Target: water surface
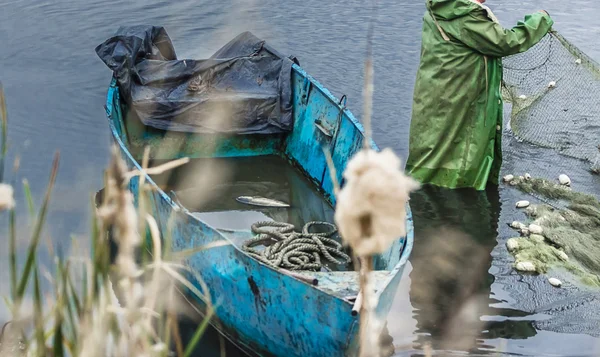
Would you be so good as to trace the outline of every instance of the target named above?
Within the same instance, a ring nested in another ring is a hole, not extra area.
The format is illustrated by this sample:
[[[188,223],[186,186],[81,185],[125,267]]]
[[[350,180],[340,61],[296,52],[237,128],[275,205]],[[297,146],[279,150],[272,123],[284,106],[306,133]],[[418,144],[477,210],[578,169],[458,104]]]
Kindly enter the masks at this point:
[[[302,66],[337,96],[348,95],[348,107],[360,117],[363,58],[369,8],[364,1],[278,1],[274,0],[170,1],[29,0],[0,2],[0,77],[6,92],[10,123],[10,163],[18,155],[21,163],[19,173],[11,178],[17,182],[26,177],[31,182],[36,202],[40,202],[54,151],[61,150],[61,165],[46,233],[48,238],[68,248],[71,233],[83,243],[89,228],[90,194],[102,186],[102,171],[109,157],[109,134],[103,106],[111,73],[96,56],[93,48],[114,33],[120,25],[149,24],[164,26],[172,39],[179,58],[205,58],[240,32],[248,30],[270,42],[280,52],[297,56]],[[595,312],[600,310],[595,295],[565,278],[565,288],[550,291],[543,277],[524,277],[513,273],[503,242],[512,234],[505,224],[520,216],[512,209],[518,193],[502,187],[483,193],[422,190],[411,202],[415,214],[416,238],[415,249],[389,318],[388,328],[400,355],[410,355],[432,339],[437,349],[467,350],[481,354],[494,350],[521,355],[583,355],[597,351],[600,321]],[[403,158],[407,156],[412,89],[419,56],[423,1],[404,2],[380,0],[374,44],[375,87],[374,98],[374,136],[380,147],[391,147]],[[524,14],[544,8],[553,16],[558,30],[596,60],[600,60],[599,2],[590,0],[561,1],[557,0],[489,1],[490,5],[506,27],[516,23]],[[543,174],[561,164],[571,170],[573,181],[593,190],[596,184],[578,163],[569,163],[556,156],[507,140],[506,147],[514,149],[505,159],[505,170]],[[21,224],[26,221],[22,192],[17,188]],[[450,271],[446,265],[428,264],[433,256],[452,261]],[[443,272],[449,278],[442,284],[439,280]],[[550,158],[550,164],[537,158]],[[1,293],[9,288],[2,284]],[[441,343],[451,339],[455,344]]]

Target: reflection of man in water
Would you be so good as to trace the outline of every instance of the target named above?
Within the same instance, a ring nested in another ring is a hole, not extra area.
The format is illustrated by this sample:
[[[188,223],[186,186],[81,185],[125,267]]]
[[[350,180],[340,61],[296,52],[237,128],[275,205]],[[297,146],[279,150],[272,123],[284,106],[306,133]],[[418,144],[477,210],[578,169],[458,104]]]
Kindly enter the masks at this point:
[[[490,253],[497,243],[497,234],[500,206],[498,188],[493,186],[482,192],[473,190],[449,190],[425,184],[421,190],[411,194],[411,208],[413,212],[415,229],[415,244],[410,260],[412,265],[410,298],[417,322],[418,333],[430,334],[436,348],[471,349],[484,328],[481,324],[480,318],[485,312],[490,302],[489,297],[493,276],[488,273],[492,259]]]

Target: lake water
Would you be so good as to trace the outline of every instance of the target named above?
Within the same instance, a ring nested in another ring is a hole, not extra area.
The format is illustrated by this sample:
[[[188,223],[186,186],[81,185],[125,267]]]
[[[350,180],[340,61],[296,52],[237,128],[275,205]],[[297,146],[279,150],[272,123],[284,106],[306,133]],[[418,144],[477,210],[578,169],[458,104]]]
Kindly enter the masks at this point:
[[[308,179],[281,157],[273,155],[266,156],[235,158],[209,159],[195,159],[183,166],[160,176],[153,176],[157,185],[165,187],[187,209],[213,227],[220,229],[248,229],[254,222],[271,220],[293,224],[300,229],[306,222],[319,221],[334,223],[334,211],[330,204],[318,193],[315,187]],[[260,197],[267,197],[287,204],[290,207],[274,207],[253,205],[237,201],[241,196]],[[206,176],[206,172],[217,167],[225,174],[219,176],[219,181],[207,182],[200,179]]]
[[[47,237],[68,247],[70,234],[85,240],[89,225],[90,195],[102,186],[102,170],[108,161],[109,135],[103,104],[111,73],[95,54],[94,48],[115,32],[120,25],[149,24],[164,26],[172,39],[179,58],[205,58],[240,32],[248,30],[269,42],[282,53],[295,55],[305,69],[325,85],[337,98],[346,93],[350,110],[360,117],[363,62],[369,8],[364,1],[278,1],[274,0],[170,1],[98,1],[94,0],[12,1],[0,1],[0,77],[5,89],[9,113],[10,163],[19,155],[20,169],[15,179],[29,178],[36,202],[40,201],[47,180],[54,151],[61,151],[61,163],[46,231]],[[397,355],[410,355],[423,348],[424,343],[432,341],[436,349],[459,350],[482,354],[497,350],[519,355],[590,355],[599,351],[600,320],[595,312],[600,310],[595,294],[567,281],[563,289],[550,290],[543,277],[523,277],[513,272],[503,242],[511,233],[505,224],[518,217],[512,210],[517,193],[502,187],[481,193],[427,189],[417,193],[411,203],[415,214],[416,246],[388,320],[388,330],[398,348]],[[391,147],[403,158],[407,156],[412,89],[419,56],[421,23],[425,1],[404,2],[380,0],[374,43],[375,90],[374,95],[374,136],[380,147]],[[597,20],[600,3],[592,0],[535,0],[524,2],[516,0],[490,1],[490,5],[505,26],[510,26],[530,12],[545,8],[556,21],[555,28],[590,56],[600,61],[600,24]],[[505,170],[545,171],[534,149],[523,149],[505,159]],[[583,168],[573,164],[571,176],[594,188]],[[20,222],[26,222],[22,190],[17,186]],[[453,270],[448,272],[447,265],[430,263],[451,259]],[[216,335],[208,335],[206,344],[218,346]],[[563,159],[549,154],[545,156],[556,163]],[[451,277],[451,281],[439,282],[443,274]],[[7,293],[8,286],[2,285],[0,293]]]

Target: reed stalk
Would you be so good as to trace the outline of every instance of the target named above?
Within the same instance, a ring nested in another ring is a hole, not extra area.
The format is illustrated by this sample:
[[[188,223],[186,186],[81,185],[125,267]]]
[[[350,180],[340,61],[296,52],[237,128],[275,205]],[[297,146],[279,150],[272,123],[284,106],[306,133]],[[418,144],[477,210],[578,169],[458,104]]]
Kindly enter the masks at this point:
[[[372,127],[371,123],[373,88],[373,73],[372,42],[374,23],[373,15],[368,27],[367,40],[367,51],[364,64],[363,107],[362,121],[364,129],[363,148],[353,156],[347,164],[343,174],[347,184],[341,189],[337,181],[335,167],[329,151],[324,147],[324,153],[334,187],[334,193],[337,198],[335,220],[344,243],[352,248],[353,260],[360,262],[354,266],[358,271],[360,289],[356,304],[360,301],[360,307],[356,306],[352,310],[359,310],[359,357],[379,357],[382,353],[379,338],[382,325],[375,313],[378,302],[372,285],[371,276],[374,255],[382,253],[399,237],[406,234],[405,224],[406,220],[405,208],[409,198],[409,193],[420,186],[417,182],[403,174],[400,168],[400,161],[390,149],[385,149],[379,154],[372,149]],[[376,10],[375,0],[373,6],[373,14]]]
[[[4,93],[4,89],[2,83],[0,82],[0,139],[0,183],[4,181],[4,164],[8,146],[7,142],[8,130],[8,115],[6,102]]]
[[[370,272],[372,271],[373,255],[367,255],[365,256],[359,256],[360,264],[359,271],[360,293],[362,296],[362,302],[359,313],[360,319],[360,323],[359,334],[360,338],[359,357],[379,357],[379,348],[378,341],[370,336],[369,325],[372,321],[374,312],[372,310],[375,305],[373,299],[370,278]],[[367,50],[365,58],[364,72],[363,101],[363,122],[365,135],[363,144],[364,150],[368,152],[372,150],[371,146],[372,134],[372,117],[373,85],[373,68],[372,41],[374,29],[374,17],[376,8],[374,2],[373,7],[373,14],[369,23],[367,38]]]
[[[8,211],[10,296],[4,298],[12,314],[10,328],[4,328],[0,340],[0,356],[12,349],[9,355],[30,356],[161,356],[170,356],[173,349],[171,342],[175,341],[176,356],[190,356],[214,315],[215,307],[205,285],[197,275],[202,291],[184,276],[194,274],[179,262],[200,251],[226,245],[219,242],[185,251],[170,253],[170,232],[164,245],[155,219],[152,215],[145,197],[150,190],[145,178],[148,173],[164,172],[188,162],[186,158],[148,169],[148,151],[141,171],[128,171],[117,150],[113,148],[113,156],[106,175],[106,194],[100,207],[96,207],[92,198],[93,212],[90,231],[91,251],[88,255],[63,257],[59,248],[56,256],[52,246],[47,250],[54,256],[54,275],[49,275],[38,259],[38,251],[50,207],[52,192],[57,178],[60,158],[59,152],[55,154],[45,194],[37,213],[28,180],[23,180],[23,189],[32,232],[24,259],[19,262],[17,251],[17,238],[18,224],[14,204],[0,208]],[[185,287],[207,305],[207,311],[188,345],[181,345],[173,317],[182,307],[171,297],[182,290],[178,286]],[[147,231],[151,239],[150,260],[139,267],[134,256],[135,247],[142,243],[141,234]],[[6,107],[2,87],[0,83],[0,110],[2,125],[0,152],[3,167],[6,151]],[[111,264],[107,233],[110,229],[120,248],[115,264]],[[128,189],[130,180],[138,180],[140,201],[137,208],[133,204],[133,194]],[[51,292],[43,292],[41,276],[46,276],[52,287]],[[116,297],[116,292],[121,292],[121,299]],[[25,305],[30,300],[32,307]],[[169,219],[169,227],[174,226]]]

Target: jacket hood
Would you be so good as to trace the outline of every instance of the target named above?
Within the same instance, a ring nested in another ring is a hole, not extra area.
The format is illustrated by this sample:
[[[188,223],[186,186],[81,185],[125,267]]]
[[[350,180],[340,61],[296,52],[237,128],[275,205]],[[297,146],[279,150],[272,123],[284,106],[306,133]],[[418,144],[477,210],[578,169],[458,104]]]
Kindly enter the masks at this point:
[[[427,8],[436,18],[444,20],[450,20],[467,15],[468,14],[473,11],[480,10],[483,8],[480,5],[474,2],[476,0],[426,0],[426,4]]]

